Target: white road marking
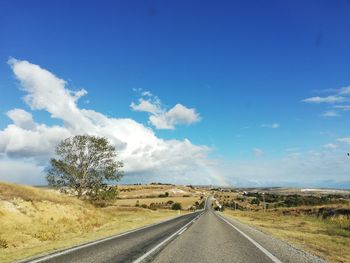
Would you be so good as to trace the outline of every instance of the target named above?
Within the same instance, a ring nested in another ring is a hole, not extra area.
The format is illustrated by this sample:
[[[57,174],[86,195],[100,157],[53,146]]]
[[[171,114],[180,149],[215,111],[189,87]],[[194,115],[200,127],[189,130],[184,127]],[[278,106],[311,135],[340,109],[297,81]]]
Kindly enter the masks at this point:
[[[63,255],[76,251],[80,249],[96,245],[100,243],[114,239],[141,230],[161,224],[187,215],[189,214],[185,214],[185,215],[178,216],[160,222],[145,226],[132,230],[113,236],[81,245],[76,246],[69,249],[63,250],[64,251],[55,252],[46,256],[40,257],[40,258],[27,261],[27,260],[23,261],[19,261],[19,262],[38,263]]]
[[[232,227],[247,239],[252,243],[259,249],[275,263],[282,263],[282,261],[281,261],[272,254],[267,250],[263,247],[257,242],[242,231],[222,216],[216,213],[215,213],[217,216]]]
[[[188,229],[186,228],[184,229],[180,232],[177,234],[180,235]]]
[[[188,223],[173,234],[154,247],[150,250],[134,261],[132,262],[135,263],[139,263],[141,262],[153,253],[158,249],[164,245],[177,235],[178,235],[182,232],[187,229],[187,227],[191,224],[203,214],[204,213],[202,213]]]
[[[205,202],[203,210],[205,210],[207,205],[207,201],[209,197],[208,196],[205,200]]]

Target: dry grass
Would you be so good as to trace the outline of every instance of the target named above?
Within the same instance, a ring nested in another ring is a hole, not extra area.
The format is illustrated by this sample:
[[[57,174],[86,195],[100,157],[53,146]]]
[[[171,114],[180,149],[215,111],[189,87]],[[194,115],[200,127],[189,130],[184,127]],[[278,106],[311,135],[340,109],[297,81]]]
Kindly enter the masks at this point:
[[[65,196],[52,190],[42,189],[26,186],[21,186],[5,183],[0,183],[0,262],[9,262],[20,259],[43,253],[72,246],[81,243],[111,235],[144,225],[153,223],[177,215],[177,212],[166,210],[152,211],[147,209],[135,208],[121,208],[115,207],[97,208],[87,203],[72,197]]]
[[[125,185],[123,186],[119,186],[119,198],[124,199],[150,198],[156,198],[162,194],[168,193],[170,197],[182,197],[183,195],[190,196],[199,196],[203,191],[194,189],[185,186],[163,185]]]
[[[200,200],[200,198],[195,196],[192,196],[188,197],[174,197],[158,198],[154,198],[134,199],[120,199],[115,203],[119,206],[127,206],[134,207],[136,204],[137,200],[139,201],[139,205],[145,204],[149,206],[152,203],[164,203],[164,205],[167,201],[171,200],[175,202],[181,203],[183,209],[187,209],[192,206],[195,202]]]
[[[54,190],[37,188],[29,186],[22,185],[18,185],[10,183],[0,182],[0,199],[4,200],[8,200],[17,198],[26,201],[48,201],[56,203],[64,204],[68,202],[69,203],[79,203],[79,200],[70,198],[66,196],[61,194]]]
[[[273,211],[239,211],[225,210],[225,214],[247,224],[257,228],[264,232],[286,241],[302,249],[326,259],[330,262],[350,262],[350,219],[345,216],[332,217],[328,219],[317,218],[316,216],[311,216],[295,213],[294,212],[288,215],[282,213],[289,209],[277,209]]]

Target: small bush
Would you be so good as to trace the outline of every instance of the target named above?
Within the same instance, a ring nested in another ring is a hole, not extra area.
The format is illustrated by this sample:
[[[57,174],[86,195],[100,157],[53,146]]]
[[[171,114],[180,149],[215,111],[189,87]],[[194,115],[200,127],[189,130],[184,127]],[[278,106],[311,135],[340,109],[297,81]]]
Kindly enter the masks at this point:
[[[173,203],[171,209],[174,210],[181,210],[182,208],[182,207],[181,203]]]
[[[114,200],[115,202],[118,196],[118,191],[116,187],[112,186],[105,186],[104,188],[99,190],[99,191],[92,193],[89,194],[90,201],[94,204],[94,205],[103,207],[106,206],[113,204]]]
[[[157,204],[153,203],[152,202],[149,206],[150,209],[153,210],[157,210]]]
[[[166,192],[163,194],[158,195],[159,198],[164,198],[169,196],[169,194],[170,193]]]
[[[1,238],[0,239],[0,248],[8,248],[8,244],[6,240]]]
[[[250,203],[253,204],[259,205],[260,204],[260,200],[257,198],[253,198],[255,199],[252,199]]]
[[[57,234],[53,231],[44,231],[42,230],[38,232],[33,235],[33,237],[34,237],[41,241],[49,241],[56,240],[57,238]]]

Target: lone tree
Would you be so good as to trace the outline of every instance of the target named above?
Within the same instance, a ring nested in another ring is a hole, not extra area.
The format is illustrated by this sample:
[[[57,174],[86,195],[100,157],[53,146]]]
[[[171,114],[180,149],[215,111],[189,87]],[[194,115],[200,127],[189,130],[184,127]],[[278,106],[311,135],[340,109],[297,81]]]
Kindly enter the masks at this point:
[[[117,156],[114,146],[110,145],[106,138],[86,135],[78,135],[66,139],[57,145],[56,150],[57,159],[53,157],[50,161],[50,166],[48,170],[47,179],[49,185],[62,189],[67,187],[73,189],[78,198],[84,197],[94,201],[106,201],[117,198],[117,187],[111,187],[106,184],[119,181],[123,174],[121,170],[123,163],[116,160]]]

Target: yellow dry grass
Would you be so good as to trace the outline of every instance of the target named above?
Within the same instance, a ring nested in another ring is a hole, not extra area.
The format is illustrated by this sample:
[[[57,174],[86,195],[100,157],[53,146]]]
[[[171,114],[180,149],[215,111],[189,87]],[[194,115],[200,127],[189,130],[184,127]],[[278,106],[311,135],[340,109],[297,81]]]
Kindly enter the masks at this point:
[[[264,232],[290,243],[297,247],[326,259],[330,262],[350,262],[350,220],[345,216],[334,217],[326,220],[312,216],[294,214],[288,215],[283,215],[283,211],[288,209],[277,209],[273,211],[239,211],[225,210],[225,214],[242,222],[257,228]]]
[[[137,200],[139,201],[139,205],[145,204],[149,206],[152,203],[164,203],[164,204],[168,201],[173,200],[171,201],[181,203],[183,209],[187,209],[195,204],[195,202],[200,200],[201,199],[197,196],[192,196],[188,197],[175,197],[155,198],[150,198],[130,199],[123,199],[117,200],[116,204],[119,206],[127,206],[134,207],[136,204]]]
[[[203,193],[203,191],[184,186],[164,185],[124,185],[118,187],[119,191],[119,198],[123,199],[150,198],[155,198],[162,194],[168,193],[172,197],[182,197],[183,195],[190,196],[198,196]]]
[[[163,210],[153,211],[147,209],[135,208],[119,208],[114,206],[103,208],[97,208],[92,205],[72,197],[66,196],[58,193],[52,190],[43,189],[0,182],[0,262],[9,262],[56,250],[119,233],[124,231],[160,221],[177,215],[176,211]]]

